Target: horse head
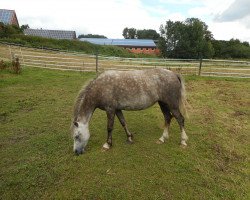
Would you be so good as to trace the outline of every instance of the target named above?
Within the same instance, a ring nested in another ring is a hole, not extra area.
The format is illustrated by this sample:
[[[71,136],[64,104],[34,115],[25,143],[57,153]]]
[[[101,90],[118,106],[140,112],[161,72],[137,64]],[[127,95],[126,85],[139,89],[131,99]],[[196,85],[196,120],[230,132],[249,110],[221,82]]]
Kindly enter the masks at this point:
[[[79,122],[74,121],[72,127],[72,132],[74,143],[73,152],[77,155],[84,153],[85,148],[88,142],[90,135],[88,127],[88,123],[86,124]]]

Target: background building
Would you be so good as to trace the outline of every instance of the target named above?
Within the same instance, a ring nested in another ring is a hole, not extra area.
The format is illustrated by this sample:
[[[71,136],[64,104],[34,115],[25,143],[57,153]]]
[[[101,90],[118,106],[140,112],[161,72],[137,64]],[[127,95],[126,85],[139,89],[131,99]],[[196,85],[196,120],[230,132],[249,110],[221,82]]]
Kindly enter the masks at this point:
[[[130,51],[131,52],[135,53],[154,54],[159,54],[159,50],[153,40],[149,39],[113,39],[95,38],[81,38],[80,41],[86,41],[94,44],[103,45],[110,45],[122,47]]]
[[[58,30],[54,30],[38,29],[25,29],[24,32],[25,35],[37,36],[46,38],[61,39],[67,39],[71,40],[76,39],[76,32],[74,31]]]
[[[16,14],[14,10],[0,9],[0,22],[1,22],[7,25],[15,25],[19,27],[18,19],[17,18]]]

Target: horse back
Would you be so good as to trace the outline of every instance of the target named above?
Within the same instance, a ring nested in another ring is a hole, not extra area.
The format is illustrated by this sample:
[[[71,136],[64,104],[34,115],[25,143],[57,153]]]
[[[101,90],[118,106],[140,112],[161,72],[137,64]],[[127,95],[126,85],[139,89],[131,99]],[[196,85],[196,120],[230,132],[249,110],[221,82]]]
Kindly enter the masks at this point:
[[[175,73],[171,71],[163,69],[155,69],[151,70],[147,70],[123,71],[109,71],[105,72],[98,77],[93,85],[91,93],[92,99],[96,101],[98,107],[105,109],[105,107],[114,107],[118,109],[125,110],[140,110],[149,107],[155,103],[159,101],[173,101],[178,95],[176,90],[180,89],[180,84],[178,79]]]

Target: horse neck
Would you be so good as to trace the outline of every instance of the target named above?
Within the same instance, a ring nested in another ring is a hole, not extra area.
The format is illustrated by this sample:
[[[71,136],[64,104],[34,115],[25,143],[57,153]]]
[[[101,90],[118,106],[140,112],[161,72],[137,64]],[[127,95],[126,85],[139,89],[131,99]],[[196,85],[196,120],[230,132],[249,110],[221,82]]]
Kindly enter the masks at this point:
[[[78,116],[76,117],[77,119],[77,121],[82,122],[84,124],[88,124],[92,116],[95,109],[94,106],[91,105],[86,103],[87,102],[83,102],[79,109]]]

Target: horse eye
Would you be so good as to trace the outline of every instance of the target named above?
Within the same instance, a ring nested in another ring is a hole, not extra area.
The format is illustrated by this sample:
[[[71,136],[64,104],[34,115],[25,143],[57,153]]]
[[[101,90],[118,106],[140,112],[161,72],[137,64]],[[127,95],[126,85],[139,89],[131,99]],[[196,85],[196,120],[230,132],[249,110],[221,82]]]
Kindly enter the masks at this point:
[[[75,138],[76,140],[80,140],[80,136],[78,135],[76,135]]]
[[[79,126],[77,122],[74,122],[74,126],[78,127]]]

